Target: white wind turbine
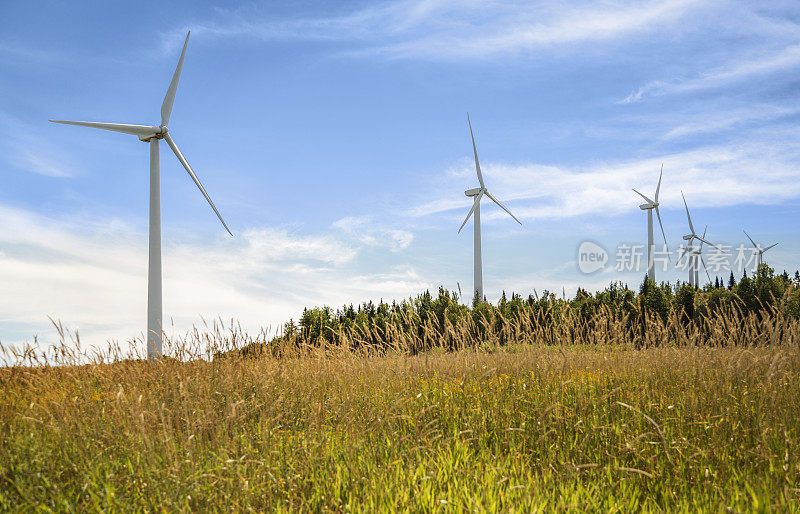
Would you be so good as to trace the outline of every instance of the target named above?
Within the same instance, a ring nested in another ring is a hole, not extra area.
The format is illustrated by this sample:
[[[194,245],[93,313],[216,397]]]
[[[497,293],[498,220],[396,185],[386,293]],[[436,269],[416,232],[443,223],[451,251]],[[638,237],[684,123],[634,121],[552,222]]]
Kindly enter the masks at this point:
[[[699,287],[699,262],[702,262],[710,281],[710,277],[704,261],[702,258],[702,244],[705,243],[716,248],[719,248],[705,239],[707,227],[707,225],[702,237],[697,235],[694,229],[683,192],[681,192],[685,206],[689,227],[691,232],[682,238],[687,241],[687,246],[681,255],[681,258],[688,253],[690,254],[689,269],[689,284],[696,287]],[[696,249],[693,243],[695,239],[701,241]]]
[[[775,243],[765,248],[754,242],[747,232],[743,230],[743,231],[753,245],[756,252],[757,258],[757,265],[759,268],[763,261],[762,257],[764,253],[778,244],[779,243]]]
[[[468,114],[468,119],[474,154],[477,176],[480,184],[480,188],[475,188],[465,191],[465,195],[469,197],[474,197],[473,205],[458,231],[460,233],[466,223],[474,212],[474,285],[473,294],[477,293],[479,301],[483,301],[484,296],[482,276],[481,240],[480,217],[480,202],[483,195],[487,196],[521,225],[522,223],[498,200],[486,189],[479,164],[474,136],[471,125],[471,122]]]
[[[694,259],[694,285],[699,286],[699,269],[698,260],[702,264],[710,283],[710,274],[704,261],[702,257],[702,252],[704,241],[703,239],[697,247],[692,247],[690,251]],[[704,229],[703,236],[705,238],[707,231],[707,224]]]
[[[162,293],[161,246],[159,143],[160,138],[165,140],[204,196],[229,234],[233,235],[189,164],[169,134],[167,125],[169,120],[181,72],[189,37],[187,32],[186,40],[177,66],[161,107],[161,125],[155,126],[57,120],[48,120],[55,123],[89,127],[119,132],[134,135],[144,142],[150,142],[150,185],[149,230],[148,294],[147,321],[147,344],[148,358],[153,361],[162,355]]]
[[[663,163],[662,165],[654,198],[654,201],[635,189],[632,190],[644,198],[646,203],[639,206],[642,210],[647,210],[648,230],[648,278],[655,283],[655,246],[653,236],[653,219],[652,214],[655,209],[666,247],[667,243],[658,207],[659,203],[658,201],[663,170]]]

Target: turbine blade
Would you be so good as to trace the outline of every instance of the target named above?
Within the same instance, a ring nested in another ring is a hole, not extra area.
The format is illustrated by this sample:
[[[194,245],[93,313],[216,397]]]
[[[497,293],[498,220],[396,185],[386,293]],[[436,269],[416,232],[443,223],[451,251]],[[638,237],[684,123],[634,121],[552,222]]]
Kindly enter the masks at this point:
[[[762,250],[762,253],[765,252],[770,249],[779,244],[780,243],[774,243],[774,244],[767,247]]]
[[[743,231],[748,238],[752,244],[753,246],[757,248],[758,246],[749,235],[746,231],[743,230]]]
[[[663,238],[664,236],[665,247],[668,247],[668,245],[663,227],[662,221],[660,217],[660,214],[658,206],[657,207],[656,205],[655,210],[662,233]],[[668,255],[668,260],[669,258],[669,253]]]
[[[479,163],[475,141],[470,119],[468,113],[468,122],[470,130],[472,140],[476,169],[479,181],[481,188],[485,188],[485,186],[482,175]]]
[[[663,174],[663,164],[662,162],[661,169],[661,170],[658,183],[657,188],[655,195],[655,201],[657,204],[658,200],[661,182]]]
[[[690,245],[687,245],[684,249],[679,258],[679,260],[683,258],[689,251],[690,249]]]
[[[477,196],[476,194],[475,199],[473,205],[461,226],[458,231],[458,233],[460,233],[466,223],[475,210],[479,202],[482,195],[483,195],[483,191],[481,191]]]
[[[516,221],[521,225],[522,225],[521,221],[520,221],[500,202],[487,190],[485,194],[500,207],[505,211]]]
[[[160,132],[160,127],[147,126],[141,125],[123,124],[77,121],[55,120],[50,120],[48,121],[55,123],[95,128],[118,132],[128,134],[140,136],[154,135]]]
[[[177,157],[206,199],[229,234],[234,236],[223,219],[207,193],[189,164],[176,145],[173,141],[170,135],[167,133],[164,134],[164,138]]]
[[[688,221],[692,234],[695,234],[695,231],[693,227],[690,215],[688,210],[688,206],[685,199],[685,194],[684,196],[683,191],[681,191],[681,192],[685,206]]]
[[[714,244],[699,236],[695,236],[695,238],[721,251],[723,250],[716,245],[714,245]]]
[[[702,256],[703,255],[700,255],[700,259],[707,274],[709,282],[711,282],[710,277],[707,267]]]
[[[706,235],[707,231],[707,224],[704,229],[703,236],[702,238],[700,237],[697,238],[701,241],[701,242],[698,249],[699,253],[702,253],[702,248],[705,241],[705,239],[703,239]]]
[[[161,107],[161,112],[162,126],[167,126],[169,121],[174,100],[181,72],[190,33],[190,30],[187,35],[179,61]]]
[[[656,203],[644,195],[640,192],[634,189],[631,189],[635,192],[640,195],[643,199],[650,204]]]

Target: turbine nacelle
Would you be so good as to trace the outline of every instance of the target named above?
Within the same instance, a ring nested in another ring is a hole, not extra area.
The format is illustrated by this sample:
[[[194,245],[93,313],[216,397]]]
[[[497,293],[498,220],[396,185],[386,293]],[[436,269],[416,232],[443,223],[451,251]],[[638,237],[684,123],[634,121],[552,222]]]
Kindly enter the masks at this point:
[[[475,188],[467,190],[463,193],[468,197],[473,197],[479,195],[482,190],[482,188]]]
[[[156,127],[152,127],[154,131],[150,134],[142,134],[138,135],[139,140],[143,142],[150,142],[151,138],[163,139],[168,132],[168,128],[165,126],[160,126]]]
[[[660,205],[657,203],[647,203],[643,204],[640,204],[639,207],[642,210],[647,210],[656,208]]]

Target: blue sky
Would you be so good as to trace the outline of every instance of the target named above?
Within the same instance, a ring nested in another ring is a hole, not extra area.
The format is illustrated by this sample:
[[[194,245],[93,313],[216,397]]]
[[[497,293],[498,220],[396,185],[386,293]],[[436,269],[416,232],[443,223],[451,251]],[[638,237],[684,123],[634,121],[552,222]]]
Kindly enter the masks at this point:
[[[193,30],[169,128],[236,236],[230,239],[165,144],[161,152],[164,253],[164,307],[174,336],[210,317],[237,318],[249,330],[279,324],[308,306],[406,297],[426,288],[472,286],[472,224],[456,233],[471,204],[462,191],[477,186],[466,119],[470,112],[488,188],[524,222],[522,228],[491,203],[483,203],[484,279],[487,298],[495,301],[502,290],[573,292],[578,285],[597,290],[614,279],[638,285],[644,273],[613,270],[617,245],[644,243],[647,220],[631,187],[652,195],[663,161],[662,218],[673,251],[687,230],[680,193],[684,189],[696,226],[708,225],[708,239],[727,246],[747,243],[743,228],[763,245],[780,242],[764,259],[780,270],[799,267],[800,129],[800,7],[792,1],[750,2],[715,0],[528,2],[412,0],[379,2],[167,3],[153,8],[127,3],[0,2],[0,317],[0,341],[8,345],[56,338],[47,316],[61,320],[88,344],[141,337],[145,322],[148,148],[132,136],[47,123],[52,118],[155,125],[187,29]],[[604,246],[612,256],[605,270],[581,275],[576,264],[577,245],[588,239]],[[672,269],[658,278],[675,281],[686,274]]]

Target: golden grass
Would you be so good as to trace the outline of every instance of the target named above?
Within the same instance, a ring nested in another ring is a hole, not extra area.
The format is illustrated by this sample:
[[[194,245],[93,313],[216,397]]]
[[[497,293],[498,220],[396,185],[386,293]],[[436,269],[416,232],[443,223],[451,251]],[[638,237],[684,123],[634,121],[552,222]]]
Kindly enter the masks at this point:
[[[634,351],[614,344],[571,347],[513,344],[473,350],[384,355],[306,348],[301,357],[167,361],[155,364],[135,361],[56,367],[17,367],[0,369],[0,510],[139,510],[228,511],[232,510],[477,511],[654,511],[797,510],[800,497],[800,352],[797,344],[754,347],[663,347]]]

